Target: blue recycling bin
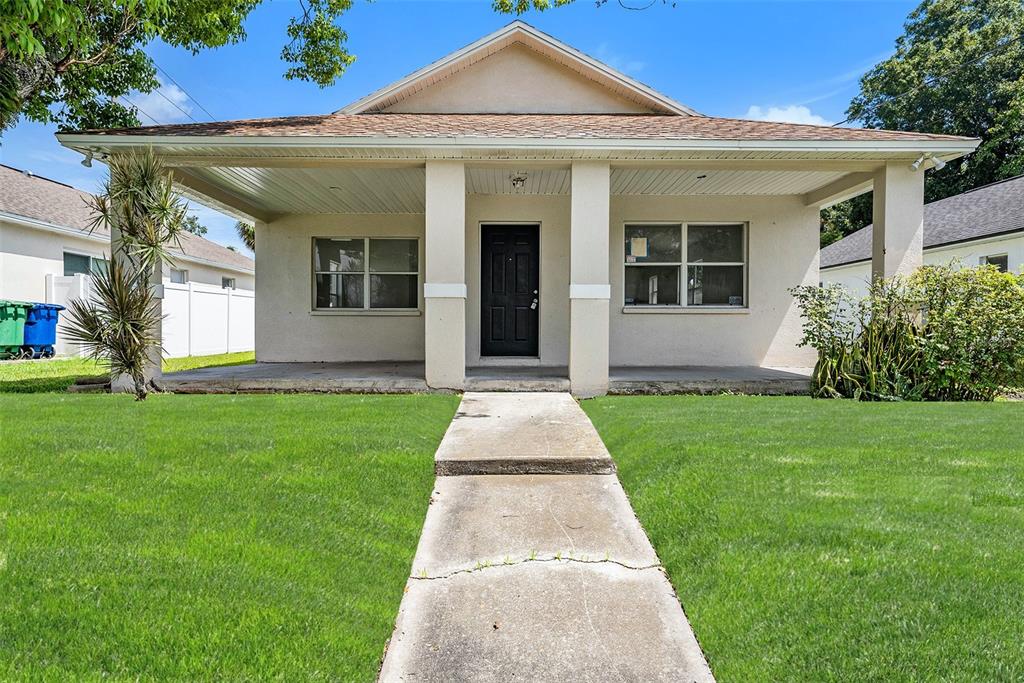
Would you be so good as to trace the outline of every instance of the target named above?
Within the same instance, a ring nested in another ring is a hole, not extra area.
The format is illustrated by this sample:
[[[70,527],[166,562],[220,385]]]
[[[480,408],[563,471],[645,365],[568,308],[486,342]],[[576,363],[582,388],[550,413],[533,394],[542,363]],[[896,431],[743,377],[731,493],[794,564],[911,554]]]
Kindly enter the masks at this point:
[[[23,357],[49,358],[55,355],[56,332],[59,319],[59,314],[65,307],[53,304],[37,304],[28,311],[25,323],[22,351]]]

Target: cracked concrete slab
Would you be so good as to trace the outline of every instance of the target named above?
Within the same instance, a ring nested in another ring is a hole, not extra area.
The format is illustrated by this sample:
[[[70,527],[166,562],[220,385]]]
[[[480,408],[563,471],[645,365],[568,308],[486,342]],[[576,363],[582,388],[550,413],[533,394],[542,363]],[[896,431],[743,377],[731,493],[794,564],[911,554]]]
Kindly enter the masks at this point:
[[[606,448],[585,414],[568,394],[466,394],[435,458],[439,474],[474,476],[438,476],[394,631],[380,673],[380,681],[504,681],[517,678],[530,680],[713,681],[712,674],[657,556],[623,492]]]
[[[593,681],[712,681],[712,675],[667,579],[659,568],[630,569],[608,562],[588,564],[571,561],[551,561],[491,567],[438,580],[411,579],[380,676],[381,681],[491,681],[555,679]]]
[[[446,575],[468,568],[534,559],[573,558],[591,561],[613,560],[629,567],[656,567],[659,562],[615,475],[524,475],[520,476],[486,475],[461,477],[441,477],[437,479],[413,566],[413,577]]]
[[[466,392],[435,456],[435,471],[439,475],[494,474],[608,474],[614,472],[614,463],[593,426],[574,399],[567,393],[526,392],[522,393],[488,393]]]

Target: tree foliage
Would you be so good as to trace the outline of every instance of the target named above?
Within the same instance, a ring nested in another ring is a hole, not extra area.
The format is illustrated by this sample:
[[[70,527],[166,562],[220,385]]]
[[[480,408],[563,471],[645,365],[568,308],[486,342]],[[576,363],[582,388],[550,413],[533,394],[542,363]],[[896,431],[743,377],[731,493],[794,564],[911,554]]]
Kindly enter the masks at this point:
[[[0,132],[15,124],[19,116],[68,129],[80,129],[139,125],[138,113],[124,97],[133,92],[150,92],[159,86],[155,65],[143,49],[156,39],[195,53],[245,40],[244,20],[264,0],[0,0]],[[300,0],[300,14],[291,21],[287,30],[288,41],[280,56],[290,65],[284,77],[311,81],[322,87],[331,85],[355,59],[346,49],[346,34],[335,23],[351,5],[351,0]]]
[[[208,231],[207,227],[200,222],[196,216],[190,214],[185,216],[182,226],[182,230],[197,236],[201,237],[206,235]]]
[[[851,120],[871,128],[920,131],[982,138],[978,151],[939,170],[928,171],[925,188],[926,203],[949,197],[986,184],[1024,173],[1024,4],[1019,0],[926,0],[909,15],[903,36],[897,39],[895,53],[868,72],[861,80],[861,91],[846,111]],[[822,214],[822,245],[859,229],[871,221],[871,200],[868,194]]]
[[[250,251],[255,252],[256,247],[255,240],[255,230],[252,224],[241,221],[237,221],[235,227],[236,232],[238,236]]]

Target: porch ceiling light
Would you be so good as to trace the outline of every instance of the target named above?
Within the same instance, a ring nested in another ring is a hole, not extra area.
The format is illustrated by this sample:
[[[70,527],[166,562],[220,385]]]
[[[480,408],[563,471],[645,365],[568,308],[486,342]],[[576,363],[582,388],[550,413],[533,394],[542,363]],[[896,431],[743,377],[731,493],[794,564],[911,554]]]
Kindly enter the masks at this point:
[[[93,155],[93,151],[90,150],[86,152],[85,157],[80,163],[85,167],[90,168],[92,167]]]
[[[520,171],[510,174],[509,178],[513,191],[521,193],[525,191],[525,186],[528,176],[526,172]]]

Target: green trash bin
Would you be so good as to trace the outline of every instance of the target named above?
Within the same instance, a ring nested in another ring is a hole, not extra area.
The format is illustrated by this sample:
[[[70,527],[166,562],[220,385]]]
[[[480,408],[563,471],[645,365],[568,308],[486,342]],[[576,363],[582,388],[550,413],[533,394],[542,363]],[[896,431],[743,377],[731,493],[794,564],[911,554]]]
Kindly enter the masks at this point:
[[[24,328],[28,312],[32,308],[32,304],[28,303],[5,300],[0,300],[0,358],[13,358],[22,356],[22,347],[24,336]]]

